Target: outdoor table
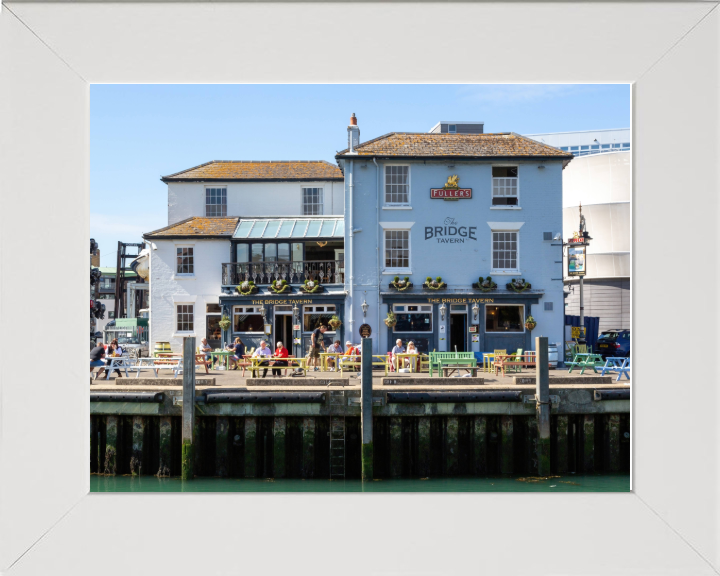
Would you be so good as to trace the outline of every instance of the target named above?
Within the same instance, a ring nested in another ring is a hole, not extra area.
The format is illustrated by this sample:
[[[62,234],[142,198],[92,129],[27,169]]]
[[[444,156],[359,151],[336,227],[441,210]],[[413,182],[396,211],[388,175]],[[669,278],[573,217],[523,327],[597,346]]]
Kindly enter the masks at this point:
[[[214,365],[216,364],[222,366],[223,362],[225,365],[225,369],[229,371],[229,359],[233,352],[227,350],[211,351],[210,354],[212,361],[214,358]],[[218,369],[217,367],[213,369]]]
[[[320,352],[319,355],[321,359],[321,370],[328,371],[327,364],[329,357],[334,357],[336,361],[335,369],[338,369],[337,363],[338,365],[338,358],[345,354],[342,352]]]
[[[569,368],[568,373],[572,372],[573,368],[581,368],[581,374],[583,374],[585,369],[591,367],[596,374],[597,372],[597,367],[602,367],[603,363],[602,355],[591,353],[576,353],[574,356],[573,362],[569,363]]]
[[[156,366],[155,363],[156,358],[144,357],[146,358],[138,358],[135,364],[129,369],[137,371],[136,378],[139,378],[140,372],[143,370],[152,370],[154,374],[155,378],[157,378],[159,372],[160,366]]]
[[[399,353],[395,354],[395,357],[399,358],[400,362],[398,366],[396,366],[396,370],[399,370],[399,368],[404,368],[404,360],[407,358],[414,357],[410,363],[410,371],[413,372],[419,371],[418,362],[420,359],[419,353],[406,353]]]
[[[620,381],[622,375],[624,374],[629,381],[630,379],[629,375],[630,363],[629,358],[621,357],[607,357],[605,364],[602,368],[601,376],[604,376],[606,372],[617,372],[618,374],[616,382]]]
[[[362,367],[362,359],[361,355],[350,355],[340,359],[339,364],[341,375],[345,366]],[[388,363],[386,355],[371,355],[373,359],[371,364],[374,366],[383,366],[387,377],[388,372]]]
[[[270,369],[274,367],[274,361],[287,361],[288,365],[286,366],[279,366],[276,368],[284,370],[286,374],[288,369],[301,368],[306,371],[307,358],[296,358],[293,356],[289,356],[285,358],[262,357],[250,356],[249,359],[251,365],[250,369],[252,374],[260,369]],[[268,362],[268,366],[262,366],[261,362]]]
[[[109,357],[108,359],[111,361],[109,365],[106,364],[105,369],[107,373],[106,380],[109,380],[110,375],[114,370],[119,369],[119,370],[124,369],[126,379],[128,376],[128,368],[133,367],[135,359],[128,357],[117,356],[119,357]]]
[[[453,373],[457,371],[459,375],[459,370],[465,370],[473,377],[477,377],[477,366],[473,365],[469,366],[465,364],[447,364],[443,363],[441,367],[442,375],[445,377],[449,377]]]
[[[472,367],[477,366],[477,362],[475,358],[446,358],[438,360],[439,366],[438,375],[442,374],[443,369],[445,365],[459,365]]]
[[[491,369],[491,365],[495,358],[495,353],[483,353],[483,369],[484,371],[489,373]]]

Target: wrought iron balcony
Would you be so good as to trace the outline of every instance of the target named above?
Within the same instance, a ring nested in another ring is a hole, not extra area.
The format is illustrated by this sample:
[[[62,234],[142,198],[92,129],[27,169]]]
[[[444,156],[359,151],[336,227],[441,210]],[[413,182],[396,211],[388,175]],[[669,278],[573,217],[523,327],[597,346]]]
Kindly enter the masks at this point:
[[[275,280],[285,280],[290,284],[302,284],[306,280],[312,280],[324,284],[344,284],[344,260],[332,260],[330,261],[304,261],[282,262],[254,262],[226,263],[222,264],[222,286],[237,286],[243,282],[252,280],[256,285],[266,285]]]

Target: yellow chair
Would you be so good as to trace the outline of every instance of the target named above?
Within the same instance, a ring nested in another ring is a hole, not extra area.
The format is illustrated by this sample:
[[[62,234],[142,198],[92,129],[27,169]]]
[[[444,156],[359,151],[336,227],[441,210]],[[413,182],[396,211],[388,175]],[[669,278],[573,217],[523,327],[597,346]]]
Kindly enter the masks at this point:
[[[489,361],[489,367],[488,372],[492,372],[494,369],[494,359],[499,355],[503,355],[501,356],[507,355],[507,351],[508,350],[505,349],[501,350],[494,350],[494,352],[493,359]]]

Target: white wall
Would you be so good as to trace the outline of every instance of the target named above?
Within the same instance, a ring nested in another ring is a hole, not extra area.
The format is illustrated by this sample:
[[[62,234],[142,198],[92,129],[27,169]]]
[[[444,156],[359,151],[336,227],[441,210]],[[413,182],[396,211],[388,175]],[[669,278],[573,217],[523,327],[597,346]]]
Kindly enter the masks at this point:
[[[343,215],[343,182],[309,182],[239,182],[217,183],[168,183],[168,226],[193,216],[205,216],[205,187],[227,187],[227,216],[293,216],[302,215],[302,187],[319,187],[324,189],[324,215]]]
[[[156,341],[169,341],[173,351],[180,352],[182,348],[182,339],[187,336],[195,336],[198,342],[205,336],[205,322],[206,304],[219,302],[221,279],[221,264],[230,260],[230,240],[196,240],[152,240],[157,246],[157,250],[151,250],[150,280],[150,352],[152,353]],[[179,277],[175,274],[176,258],[176,249],[180,246],[194,246],[194,276],[186,277]],[[194,332],[188,333],[176,333],[176,307],[178,303],[194,303]]]

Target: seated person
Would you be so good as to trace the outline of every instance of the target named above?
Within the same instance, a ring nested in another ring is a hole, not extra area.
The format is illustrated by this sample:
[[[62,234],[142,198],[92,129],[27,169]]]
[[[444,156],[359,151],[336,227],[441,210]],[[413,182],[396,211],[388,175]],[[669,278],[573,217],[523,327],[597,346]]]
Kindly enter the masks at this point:
[[[259,347],[255,351],[252,356],[254,358],[264,358],[262,357],[270,358],[273,354],[269,347],[267,347],[267,343],[263,340],[262,340]],[[262,378],[265,378],[268,370],[267,368],[270,364],[270,360],[263,360],[256,365],[261,366],[265,366]],[[257,370],[253,367],[252,374],[253,377],[257,377]]]
[[[397,360],[396,355],[397,354],[405,353],[405,349],[402,343],[402,339],[397,339],[396,344],[393,348],[391,352],[393,365],[394,365],[396,369],[400,367],[400,365]]]
[[[348,340],[346,343],[346,350],[344,354],[339,358],[339,362],[341,366],[345,362],[355,362],[360,361],[360,350],[356,347]],[[349,368],[356,368],[354,365]]]
[[[101,343],[91,350],[90,357],[90,369],[91,379],[93,372],[93,368],[102,368],[104,365],[103,359],[105,356],[105,348]]]
[[[419,354],[418,350],[416,349],[413,341],[408,341],[407,354],[415,354],[415,355]],[[412,367],[413,370],[415,370],[417,359],[415,358],[405,358],[405,365],[408,367]]]
[[[239,337],[236,337],[233,345],[228,345],[227,350],[233,351],[235,353],[229,357],[229,363],[232,369],[237,370],[240,362],[242,362],[245,351],[245,347]]]
[[[205,360],[207,362],[211,361],[211,357],[210,353],[213,349],[210,347],[206,338],[203,338],[199,347],[200,351],[200,352],[204,354]]]
[[[277,342],[276,347],[275,353],[273,355],[274,358],[281,358],[288,359],[289,354],[288,350],[284,347],[282,342]],[[281,371],[280,366],[288,366],[288,360],[277,360],[273,363],[272,376],[281,376]]]
[[[105,362],[105,366],[95,373],[95,379],[98,379],[107,369],[109,372],[109,367],[112,362],[111,358],[116,357],[121,357],[123,352],[122,348],[118,343],[117,339],[113,339],[111,343],[106,347],[105,354],[106,359]],[[122,373],[120,371],[117,367],[113,370],[117,373],[118,377],[122,377]]]
[[[334,342],[327,350],[328,353],[332,353],[343,354],[343,349],[340,340],[335,340]],[[336,360],[335,357],[329,356],[327,358],[327,363],[331,371],[335,370],[335,364]]]

